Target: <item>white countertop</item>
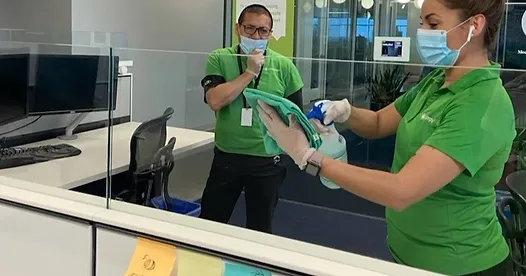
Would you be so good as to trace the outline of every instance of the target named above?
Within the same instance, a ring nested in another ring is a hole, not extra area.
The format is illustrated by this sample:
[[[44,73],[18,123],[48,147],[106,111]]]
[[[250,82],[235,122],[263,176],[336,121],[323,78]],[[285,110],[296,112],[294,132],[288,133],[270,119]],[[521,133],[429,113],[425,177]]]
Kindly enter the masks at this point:
[[[18,180],[27,181],[57,188],[70,189],[98,180],[106,178],[107,174],[108,150],[108,128],[101,128],[91,131],[80,133],[77,139],[68,141],[56,139],[42,141],[24,146],[51,145],[65,143],[79,148],[83,152],[78,156],[60,159],[39,163],[0,170],[0,175]],[[172,127],[167,127],[167,142],[172,136],[177,138],[174,150],[175,158],[181,158],[212,147],[214,142],[214,133]],[[114,126],[112,130],[113,137],[111,141],[112,151],[111,167],[113,175],[126,171],[129,165],[130,155],[130,142],[133,132],[141,123],[130,122]]]

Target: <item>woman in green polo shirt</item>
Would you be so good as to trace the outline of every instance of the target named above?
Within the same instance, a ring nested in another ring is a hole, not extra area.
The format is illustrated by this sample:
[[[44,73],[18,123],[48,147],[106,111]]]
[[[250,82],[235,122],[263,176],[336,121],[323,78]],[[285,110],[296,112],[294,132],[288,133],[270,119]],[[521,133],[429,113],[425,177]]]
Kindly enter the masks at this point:
[[[267,44],[272,34],[273,21],[271,13],[262,5],[254,4],[246,7],[240,14],[236,28],[240,43],[234,46],[215,50],[208,58],[205,76],[201,82],[204,89],[204,100],[216,114],[215,139],[215,154],[201,202],[201,218],[227,223],[242,191],[245,193],[247,228],[264,232],[272,232],[272,221],[275,208],[278,201],[278,191],[285,177],[286,171],[282,158],[266,154],[259,120],[254,120],[252,110],[241,93],[247,87],[255,88],[289,99],[301,108],[303,82],[297,69],[291,60],[268,48]]]
[[[433,71],[391,105],[377,112],[353,107],[346,100],[331,102],[325,117],[325,124],[335,121],[345,123],[356,133],[367,138],[374,139],[396,134],[395,154],[391,173],[361,168],[331,159],[310,148],[301,128],[296,124],[285,125],[275,110],[261,102],[259,108],[259,116],[280,147],[311,174],[320,174],[356,195],[385,206],[388,231],[388,244],[395,261],[402,264],[448,275],[508,276],[513,275],[513,263],[496,214],[494,187],[500,179],[516,133],[512,103],[500,80],[500,65],[488,61],[488,51],[495,40],[504,11],[504,0],[425,0],[421,10],[422,26],[417,35],[417,46],[423,61],[429,65],[443,67]],[[314,121],[319,131],[329,131],[322,123]]]

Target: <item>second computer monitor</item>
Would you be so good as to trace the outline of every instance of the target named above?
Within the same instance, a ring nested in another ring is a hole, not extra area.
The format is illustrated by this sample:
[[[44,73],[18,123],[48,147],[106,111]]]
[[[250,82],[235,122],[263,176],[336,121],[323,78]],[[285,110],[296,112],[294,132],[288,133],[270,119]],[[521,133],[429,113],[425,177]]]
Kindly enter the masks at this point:
[[[117,89],[118,57],[113,57],[113,66],[110,66],[110,56],[78,55],[51,55],[41,54],[36,57],[35,72],[35,84],[30,90],[28,97],[29,114],[34,115],[91,112],[97,111],[114,110],[116,106]],[[110,84],[113,85],[111,104],[109,98]],[[114,69],[110,80],[110,68]]]
[[[27,94],[29,83],[29,54],[0,54],[0,125],[2,125],[25,118],[28,114],[27,107]]]

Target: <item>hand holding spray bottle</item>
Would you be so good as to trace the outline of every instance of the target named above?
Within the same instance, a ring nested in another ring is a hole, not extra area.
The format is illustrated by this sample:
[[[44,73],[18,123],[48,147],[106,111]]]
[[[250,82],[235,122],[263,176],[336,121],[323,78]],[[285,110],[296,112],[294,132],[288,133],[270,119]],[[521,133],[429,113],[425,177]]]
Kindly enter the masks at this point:
[[[346,163],[348,162],[347,154],[346,141],[344,137],[337,132],[334,122],[330,122],[327,126],[330,130],[326,132],[320,133],[322,144],[318,150],[318,151],[326,156],[340,161]],[[329,107],[330,107],[331,101],[327,100],[322,100],[315,103],[312,109],[308,112],[307,117],[309,119],[317,119],[323,124],[326,112]],[[320,180],[323,185],[330,189],[340,189],[341,187],[335,184],[327,178],[320,176]]]

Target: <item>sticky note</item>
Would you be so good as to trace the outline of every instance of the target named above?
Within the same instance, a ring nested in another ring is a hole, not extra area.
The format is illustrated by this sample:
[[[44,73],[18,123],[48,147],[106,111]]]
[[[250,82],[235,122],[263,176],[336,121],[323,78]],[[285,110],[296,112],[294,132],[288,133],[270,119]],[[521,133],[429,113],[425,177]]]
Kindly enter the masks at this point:
[[[171,245],[166,244],[141,238],[138,238],[136,247],[125,275],[123,276],[171,276],[176,262],[176,247]]]
[[[241,264],[230,262],[225,262],[224,272],[224,276],[272,276],[272,273],[266,270],[260,268],[248,266],[248,265]]]
[[[179,248],[177,252],[177,276],[223,276],[223,261],[219,258],[192,251],[181,249]]]

